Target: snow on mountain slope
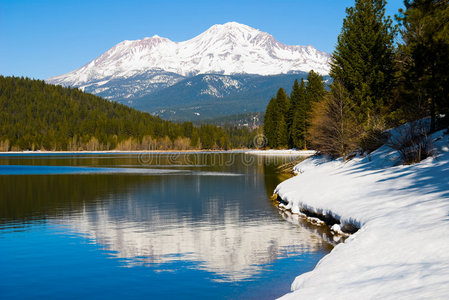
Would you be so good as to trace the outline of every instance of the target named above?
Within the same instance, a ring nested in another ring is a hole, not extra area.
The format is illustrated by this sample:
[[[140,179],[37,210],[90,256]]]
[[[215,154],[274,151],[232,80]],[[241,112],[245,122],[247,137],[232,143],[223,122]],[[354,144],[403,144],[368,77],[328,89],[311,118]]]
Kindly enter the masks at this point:
[[[202,118],[213,118],[227,114],[238,114],[244,112],[259,112],[265,110],[270,98],[275,96],[277,90],[282,86],[289,94],[295,79],[307,78],[307,73],[303,72],[292,74],[284,74],[264,76],[249,74],[226,75],[216,74],[202,74],[184,79],[170,86],[139,98],[139,97],[123,99],[117,101],[140,110],[149,112],[165,119],[180,121],[181,120],[190,120],[189,116],[194,120],[198,119],[196,113],[200,113]],[[323,80],[329,80],[329,76],[325,76]]]
[[[77,85],[58,83],[57,84],[77,86],[83,90],[83,91],[97,95],[107,99],[132,99],[141,97],[147,95],[152,92],[171,86],[176,83],[185,78],[184,76],[178,74],[156,70],[150,70],[143,73],[130,76],[125,78],[123,77],[112,78],[114,77],[102,78],[91,81],[82,85]]]
[[[247,74],[270,75],[314,70],[324,75],[329,73],[329,54],[317,50],[311,46],[288,46],[277,41],[269,34],[242,24],[231,22],[223,25],[214,25],[206,31],[194,38],[183,42],[174,42],[168,39],[157,36],[133,41],[123,41],[86,65],[69,73],[49,78],[46,82],[68,86],[75,86],[97,94],[104,92],[112,88],[121,90],[119,94],[111,93],[105,97],[112,98],[126,98],[133,97],[135,93],[144,91],[148,94],[155,90],[171,85],[186,77],[202,74],[214,73],[219,74]],[[138,77],[141,81],[131,88],[122,89],[120,85],[110,83],[114,81],[125,80]],[[162,82],[159,73],[170,74]]]
[[[213,75],[207,75],[203,77],[202,81],[207,84],[207,88],[201,89],[200,94],[205,94],[213,96],[219,98],[223,98],[227,94],[234,90],[241,88],[242,82],[238,80],[228,77],[224,77]],[[215,87],[216,84],[220,85],[221,89]]]

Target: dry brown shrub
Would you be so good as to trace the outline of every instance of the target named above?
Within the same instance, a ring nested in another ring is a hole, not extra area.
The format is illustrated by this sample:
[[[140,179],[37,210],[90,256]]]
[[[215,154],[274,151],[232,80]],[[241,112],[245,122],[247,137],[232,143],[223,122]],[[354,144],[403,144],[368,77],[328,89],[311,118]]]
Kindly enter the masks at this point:
[[[429,132],[429,125],[425,121],[419,121],[408,123],[395,130],[398,131],[393,134],[388,143],[388,146],[398,151],[404,164],[412,164],[417,163],[424,159],[433,155],[434,153],[434,148],[431,140],[428,134]]]
[[[345,159],[354,151],[357,149],[361,131],[352,111],[352,103],[347,94],[342,84],[334,83],[332,88],[332,92],[327,95],[323,100],[315,104],[312,111],[312,115],[311,126],[309,132],[314,149],[322,153],[335,157],[341,156]]]

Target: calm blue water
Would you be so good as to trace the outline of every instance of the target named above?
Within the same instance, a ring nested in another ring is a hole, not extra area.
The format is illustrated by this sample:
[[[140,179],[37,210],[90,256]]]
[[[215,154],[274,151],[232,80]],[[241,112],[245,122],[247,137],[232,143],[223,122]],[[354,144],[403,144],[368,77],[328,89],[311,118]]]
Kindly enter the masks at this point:
[[[298,274],[311,270],[321,258],[333,248],[323,239],[325,233],[304,224],[288,222],[269,199],[274,187],[284,178],[276,172],[276,166],[287,158],[255,159],[242,153],[224,154],[154,155],[150,157],[135,154],[37,155],[0,156],[0,299],[27,299],[34,298],[57,299],[122,299],[272,299],[289,292],[291,283]]]

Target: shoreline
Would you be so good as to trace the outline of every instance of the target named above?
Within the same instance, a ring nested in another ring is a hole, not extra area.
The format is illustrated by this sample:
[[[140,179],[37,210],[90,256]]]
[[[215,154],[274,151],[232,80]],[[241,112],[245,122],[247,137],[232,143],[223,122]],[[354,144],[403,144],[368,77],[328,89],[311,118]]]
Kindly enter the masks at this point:
[[[331,214],[325,214],[308,209],[304,207],[301,207],[299,213],[294,213],[304,217],[306,221],[313,225],[323,226],[327,226],[330,231],[336,238],[338,240],[345,236],[345,238],[355,233],[360,229],[359,225],[354,223],[348,223],[342,224],[341,220],[337,217]],[[288,201],[284,201],[276,192],[273,196],[274,200],[278,202],[278,208],[293,213],[292,211],[291,208],[286,208]]]
[[[444,299],[449,293],[449,217],[449,140],[449,136],[440,131],[431,136],[438,155],[413,165],[398,165],[398,154],[385,145],[366,157],[356,157],[350,161],[332,160],[321,157],[312,157],[298,164],[294,169],[297,175],[279,184],[274,191],[276,198],[280,200],[279,208],[297,215],[304,215],[312,221],[316,218],[331,227],[336,232],[345,228],[361,228],[339,244],[315,266],[312,271],[298,276],[292,283],[292,292],[283,296],[282,299],[317,298],[351,299],[381,298],[379,299],[420,298]],[[339,223],[339,228],[334,226]]]
[[[315,155],[317,152],[314,150],[295,150],[291,149],[281,150],[271,149],[265,150],[253,149],[255,150],[250,150],[246,152],[247,154],[258,155],[263,155],[267,156],[272,155],[274,156],[279,155],[291,155],[304,156],[306,157]]]
[[[39,151],[41,150],[35,151],[16,151],[0,152],[0,155],[13,154],[104,154],[102,153],[111,154],[145,154],[152,153],[156,154],[163,153],[188,153],[240,153],[248,151],[247,149],[234,149],[232,150],[109,150],[89,151],[85,150],[77,151]]]
[[[245,154],[273,156],[282,155],[307,156],[311,156],[317,153],[313,150],[293,150],[289,149],[283,150],[277,150],[243,149],[219,150],[211,150],[201,149],[199,150],[109,150],[89,151],[85,150],[77,151],[43,151],[39,150],[35,151],[10,151],[4,152],[0,151],[0,156],[6,156],[9,154],[15,154],[13,155],[22,154],[28,155],[39,154],[75,154],[79,155],[100,154],[164,154],[184,154],[207,153],[243,153]]]

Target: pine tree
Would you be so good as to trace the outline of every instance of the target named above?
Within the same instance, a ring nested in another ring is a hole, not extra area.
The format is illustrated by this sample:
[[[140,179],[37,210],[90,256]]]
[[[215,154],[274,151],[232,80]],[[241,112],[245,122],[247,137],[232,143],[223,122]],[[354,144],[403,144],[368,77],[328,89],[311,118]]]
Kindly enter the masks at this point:
[[[266,111],[264,119],[264,134],[267,140],[268,145],[271,149],[277,147],[276,128],[276,115],[277,117],[276,108],[276,99],[272,98],[269,103],[266,109]]]
[[[331,69],[330,75],[336,80],[342,83],[355,103],[355,112],[359,121],[367,127],[371,127],[377,118],[381,117],[384,112],[391,102],[390,98],[394,84],[395,67],[394,60],[394,36],[395,32],[391,18],[385,15],[386,0],[356,0],[354,6],[346,9],[347,15],[343,22],[342,30],[335,50],[332,56]]]
[[[290,106],[289,110],[287,114],[287,120],[286,118],[288,128],[290,128],[293,122],[294,113],[296,110],[300,101],[301,101],[300,86],[297,79],[295,79],[291,94],[290,95]]]
[[[279,115],[278,121],[277,124],[277,137],[276,135],[277,141],[277,148],[287,148],[288,146],[288,132],[287,123],[284,116],[283,115]]]
[[[294,116],[293,121],[290,132],[290,135],[292,143],[292,147],[297,148],[304,148],[305,146],[304,141],[305,133],[303,129],[304,128],[305,120],[301,111],[296,111]]]
[[[317,73],[312,70],[311,70],[308,75],[307,80],[306,95],[308,103],[311,106],[322,99],[326,93],[325,85],[324,84],[323,77]]]
[[[283,88],[280,88],[277,93],[276,97],[277,115],[278,115],[277,120],[276,126],[277,130],[276,129],[277,135],[277,148],[288,148],[288,127],[290,106],[290,100],[287,94]]]
[[[437,114],[444,114],[449,117],[449,2],[434,0],[411,0],[405,1],[406,11],[401,10],[397,18],[400,23],[403,44],[399,45],[399,54],[401,66],[403,87],[402,91],[403,105],[406,109],[411,107],[418,114],[414,117],[422,117],[422,114],[431,116],[431,132],[436,129],[435,119]]]
[[[287,94],[283,88],[279,88],[279,89],[276,96],[276,101],[278,110],[280,114],[280,115],[284,116],[285,119],[287,119],[288,113],[290,106],[290,100],[287,95]]]
[[[314,105],[322,100],[326,94],[324,82],[322,76],[312,70],[308,73],[307,81],[307,85],[305,89],[305,100],[302,108],[304,120],[303,121],[302,133],[304,137],[303,142],[304,149],[307,149],[308,144],[311,140],[309,134],[309,130],[311,123],[311,113]]]
[[[288,127],[287,122],[290,106],[290,100],[287,95],[284,89],[280,88],[277,93],[276,97],[271,99],[267,107],[264,122],[264,133],[268,141],[268,146],[271,148],[283,148],[288,146]]]
[[[296,79],[295,81],[290,98],[291,98],[291,105],[289,114],[292,118],[290,127],[289,128],[289,139],[290,147],[300,148],[304,147],[304,140],[306,129],[305,122],[307,117],[306,98],[306,87],[303,79],[301,79],[300,85]]]

